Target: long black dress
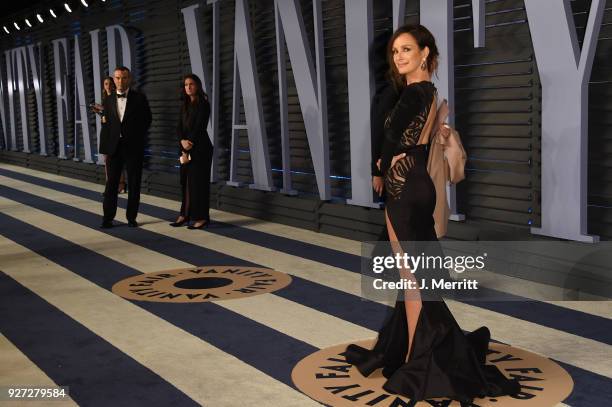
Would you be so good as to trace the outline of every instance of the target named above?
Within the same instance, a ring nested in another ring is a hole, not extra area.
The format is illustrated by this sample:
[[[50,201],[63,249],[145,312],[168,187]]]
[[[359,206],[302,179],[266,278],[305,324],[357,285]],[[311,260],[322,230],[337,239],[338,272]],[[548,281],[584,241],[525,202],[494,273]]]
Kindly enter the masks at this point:
[[[181,111],[179,115],[179,122],[177,128],[177,140],[185,139],[189,140],[194,144],[188,152],[191,158],[190,162],[180,165],[180,179],[182,190],[182,199],[180,215],[192,220],[209,220],[210,182],[211,166],[213,154],[213,147],[206,130],[210,114],[210,103],[206,100],[201,100],[197,103],[189,106],[187,112]]]
[[[408,347],[407,320],[404,302],[398,300],[392,313],[380,331],[376,344],[371,351],[353,344],[347,347],[346,358],[366,377],[380,367],[387,380],[383,388],[390,393],[405,395],[413,400],[421,400],[441,397],[457,400],[467,405],[476,397],[505,395],[517,393],[520,389],[518,382],[509,380],[494,366],[485,364],[490,334],[485,326],[472,333],[464,334],[442,299],[434,300],[430,296],[428,301],[423,301],[413,340],[410,357],[406,363]],[[436,200],[435,189],[426,169],[428,145],[417,145],[436,91],[432,82],[419,82],[406,86],[387,121],[381,161],[381,170],[385,176],[386,204],[387,215],[398,238],[402,242],[402,249],[409,254],[415,247],[409,242],[428,241],[437,241],[434,225],[433,213]],[[392,156],[406,152],[406,157],[400,160],[390,169]],[[419,282],[425,276],[417,276]]]

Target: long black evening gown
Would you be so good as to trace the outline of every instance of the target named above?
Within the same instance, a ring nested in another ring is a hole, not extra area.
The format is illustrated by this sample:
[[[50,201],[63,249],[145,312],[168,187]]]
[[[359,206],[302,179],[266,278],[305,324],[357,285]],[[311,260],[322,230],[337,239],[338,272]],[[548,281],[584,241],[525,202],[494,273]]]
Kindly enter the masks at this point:
[[[497,396],[517,393],[520,389],[518,382],[509,380],[494,366],[485,364],[490,334],[486,326],[467,334],[463,333],[442,298],[434,300],[430,297],[423,301],[413,340],[410,357],[407,362],[408,340],[406,311],[403,301],[397,301],[394,310],[380,331],[374,348],[370,350],[354,345],[348,345],[346,355],[347,361],[356,366],[365,377],[381,367],[387,380],[383,388],[388,392],[403,395],[415,400],[435,398],[448,398],[469,404],[474,397]],[[386,204],[387,215],[398,238],[402,243],[402,250],[409,254],[418,247],[416,242],[423,241],[437,242],[433,215],[436,199],[434,186],[426,170],[428,146],[417,144],[436,91],[432,82],[419,82],[407,86],[402,92],[399,100],[387,120],[381,163],[381,170],[385,176]],[[406,152],[406,157],[400,160],[390,169],[392,156]],[[438,273],[435,278],[445,275],[445,270]],[[417,280],[433,276],[417,276]]]
[[[208,136],[207,129],[210,113],[210,103],[206,100],[201,100],[196,104],[190,106],[187,112],[180,112],[177,133],[178,140],[185,139],[189,140],[194,144],[188,152],[191,158],[190,162],[180,165],[180,178],[182,190],[182,199],[180,215],[195,221],[202,220],[209,221],[210,179],[213,150],[213,146]]]

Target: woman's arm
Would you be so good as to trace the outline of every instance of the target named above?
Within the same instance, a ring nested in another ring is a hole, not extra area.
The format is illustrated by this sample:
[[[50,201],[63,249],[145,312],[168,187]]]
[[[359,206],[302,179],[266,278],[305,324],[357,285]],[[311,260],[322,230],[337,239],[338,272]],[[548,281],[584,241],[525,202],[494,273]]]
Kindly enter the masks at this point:
[[[192,122],[185,135],[188,139],[192,141],[194,145],[198,144],[201,140],[202,136],[205,134],[210,114],[210,105],[207,100],[201,100],[198,104],[195,114],[194,120]]]
[[[417,88],[418,85],[410,85],[403,90],[398,101],[393,110],[390,117],[390,121],[385,127],[383,145],[381,155],[380,169],[381,173],[385,174],[394,162],[392,162],[394,154],[400,141],[402,135],[405,130],[416,117],[421,110],[423,101],[421,96]]]
[[[381,178],[382,174],[378,168],[377,162],[380,158],[384,139],[385,120],[390,111],[392,110],[399,98],[399,94],[392,85],[388,85],[376,95],[371,106],[371,149],[372,155],[371,166],[372,176],[377,176]]]
[[[179,109],[177,124],[176,129],[176,139],[180,142],[183,138],[183,116],[182,109]]]
[[[177,123],[177,139],[179,143],[179,155],[185,153],[191,149],[193,144],[190,140],[187,139],[185,134],[183,130],[183,112],[180,108]]]

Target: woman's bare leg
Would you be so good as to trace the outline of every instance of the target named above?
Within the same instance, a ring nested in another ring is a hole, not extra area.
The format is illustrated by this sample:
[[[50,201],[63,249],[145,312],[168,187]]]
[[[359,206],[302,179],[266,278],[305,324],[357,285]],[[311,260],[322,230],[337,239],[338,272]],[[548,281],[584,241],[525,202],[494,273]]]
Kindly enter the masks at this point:
[[[418,289],[408,289],[404,291],[404,304],[407,318],[408,336],[408,347],[406,360],[409,360],[412,348],[415,331],[422,307],[422,303]],[[398,253],[403,256],[403,250],[399,242],[396,234],[385,210],[385,218],[391,246],[394,253]],[[409,269],[401,267],[399,268],[400,278],[410,280],[416,284],[416,279]]]

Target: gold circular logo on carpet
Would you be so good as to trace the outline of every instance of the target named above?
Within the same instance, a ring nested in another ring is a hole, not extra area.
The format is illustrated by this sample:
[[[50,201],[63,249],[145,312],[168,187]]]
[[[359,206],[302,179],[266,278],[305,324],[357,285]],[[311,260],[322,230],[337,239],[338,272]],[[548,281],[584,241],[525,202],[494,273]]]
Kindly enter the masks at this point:
[[[144,274],[128,278],[118,282],[113,286],[112,291],[123,298],[143,301],[183,303],[216,301],[221,300],[246,297],[275,291],[285,287],[291,283],[290,275],[265,268],[220,266],[207,266],[178,269]]]
[[[300,391],[323,404],[336,407],[351,406],[374,406],[378,407],[401,406],[421,407],[430,406],[459,407],[459,402],[441,399],[435,399],[414,404],[407,398],[387,393],[382,387],[386,380],[379,369],[365,379],[355,367],[347,363],[343,353],[348,343],[319,350],[303,359],[292,370],[292,380]],[[573,381],[569,374],[556,363],[542,356],[503,344],[490,343],[490,351],[486,362],[496,365],[508,378],[516,378],[521,383],[521,393],[514,397],[507,396],[495,398],[489,397],[474,399],[474,405],[481,407],[489,406],[506,407],[538,407],[555,406],[569,395],[573,388]],[[374,343],[372,339],[354,343],[370,350]]]

